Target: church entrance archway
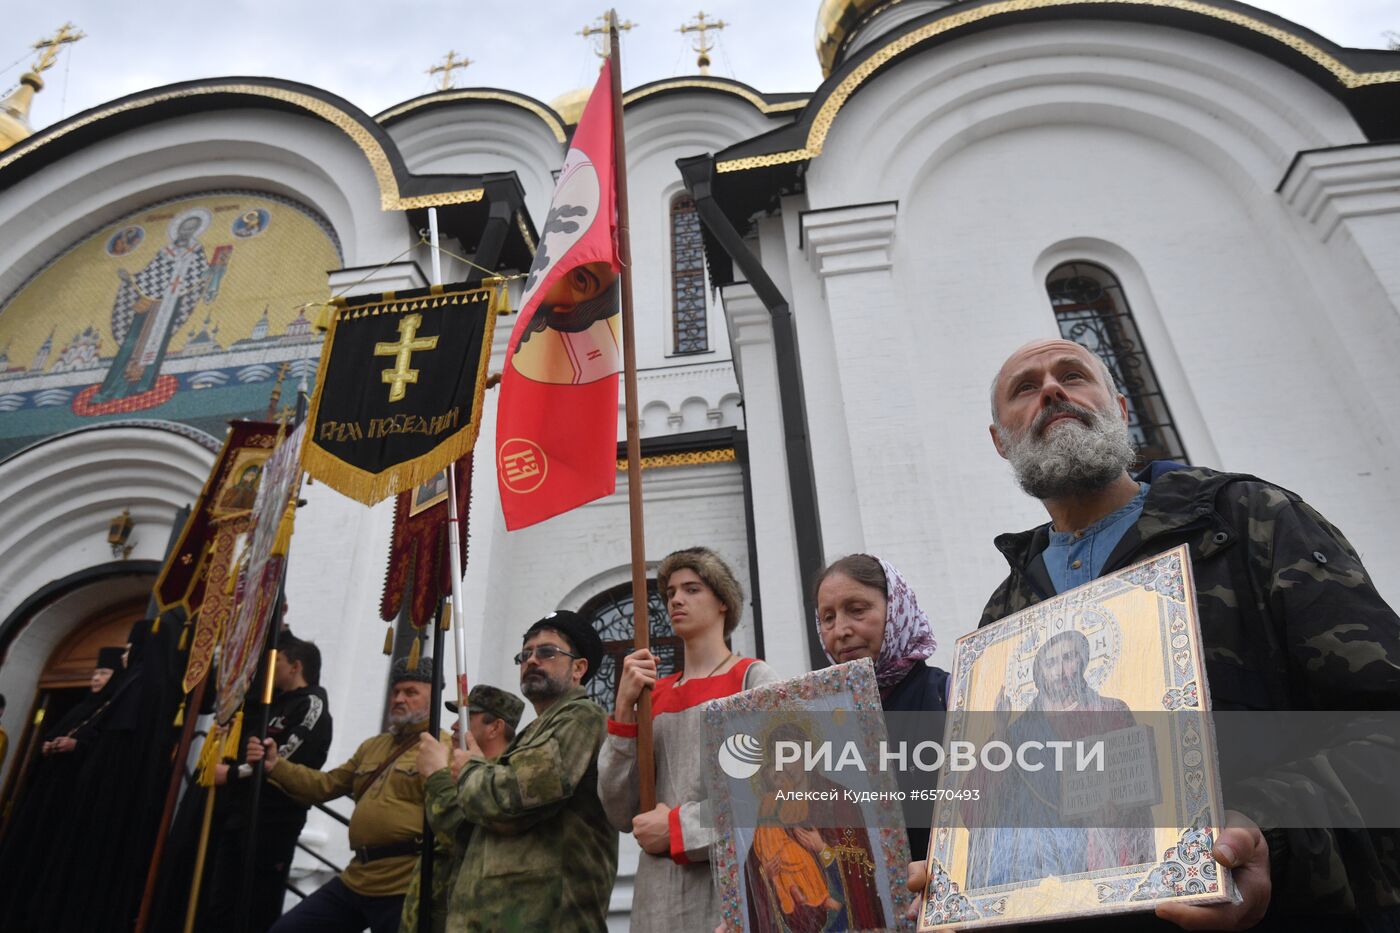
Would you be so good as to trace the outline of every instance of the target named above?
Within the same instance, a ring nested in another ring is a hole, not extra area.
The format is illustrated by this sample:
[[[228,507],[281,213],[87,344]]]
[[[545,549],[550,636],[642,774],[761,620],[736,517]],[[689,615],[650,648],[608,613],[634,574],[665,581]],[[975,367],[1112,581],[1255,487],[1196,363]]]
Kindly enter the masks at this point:
[[[124,645],[132,624],[146,615],[159,564],[150,561],[126,561],[96,567],[42,588],[16,610],[0,627],[0,635],[7,644],[6,665],[29,664],[34,685],[28,695],[6,695],[8,703],[4,726],[12,739],[0,797],[0,821],[8,825],[10,815],[21,805],[26,787],[25,776],[47,727],[62,718],[90,690],[89,679],[101,647]]]

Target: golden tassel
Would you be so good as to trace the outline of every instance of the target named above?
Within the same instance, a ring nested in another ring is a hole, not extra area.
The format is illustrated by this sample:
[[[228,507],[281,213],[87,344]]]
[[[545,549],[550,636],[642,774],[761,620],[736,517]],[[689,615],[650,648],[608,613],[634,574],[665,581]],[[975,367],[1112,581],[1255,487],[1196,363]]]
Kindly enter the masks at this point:
[[[335,318],[338,306],[333,303],[322,303],[314,306],[316,309],[315,317],[312,325],[317,331],[324,332],[328,330]]]
[[[230,724],[223,748],[222,759],[238,760],[239,742],[242,732],[243,710],[240,709]]]
[[[182,653],[187,650],[189,641],[189,633],[192,626],[187,622],[182,630],[181,636],[177,647],[177,651]]]
[[[186,702],[182,700],[175,717],[173,725],[176,728],[181,728],[184,724]]]
[[[153,635],[158,634],[160,627],[160,617],[158,614],[154,619],[149,633]]]
[[[392,655],[394,636],[394,630],[392,624],[386,629],[386,633],[383,650],[383,654],[387,656]]]
[[[503,279],[500,284],[500,290],[496,307],[497,314],[502,315],[508,315],[514,313],[510,302],[508,286]]]
[[[275,556],[286,556],[289,551],[295,517],[295,504],[289,502],[278,526],[271,553]]]
[[[222,761],[221,754],[224,741],[223,727],[215,725],[206,736],[201,751],[196,769],[196,779],[201,786],[208,787],[214,786],[217,765]]]
[[[421,655],[420,644],[420,638],[415,634],[410,650],[407,663],[410,670],[414,670],[418,667]]]

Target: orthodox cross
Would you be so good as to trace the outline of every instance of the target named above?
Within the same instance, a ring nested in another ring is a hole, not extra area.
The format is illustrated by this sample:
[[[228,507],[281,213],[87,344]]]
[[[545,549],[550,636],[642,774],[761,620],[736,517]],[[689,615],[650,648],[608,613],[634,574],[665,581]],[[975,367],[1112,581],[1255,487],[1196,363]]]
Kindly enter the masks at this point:
[[[601,42],[594,45],[594,52],[600,58],[605,59],[609,57],[608,36],[609,29],[608,16],[604,15],[599,17],[596,25],[586,26],[576,34],[588,39],[597,36],[602,37]],[[637,25],[628,20],[618,22],[617,27],[619,33],[631,30]]]
[[[75,31],[72,22],[67,22],[51,37],[34,43],[33,48],[41,53],[39,58],[32,70],[36,74],[51,68],[62,46],[86,38],[83,33]]]
[[[377,342],[372,355],[395,357],[395,368],[382,370],[381,381],[389,386],[389,402],[401,401],[405,396],[407,383],[418,383],[419,370],[410,368],[411,355],[415,352],[432,350],[437,347],[439,337],[416,338],[417,330],[422,322],[421,314],[414,313],[403,317],[398,324],[400,339],[397,343]]]
[[[711,62],[708,54],[714,47],[713,43],[707,43],[709,30],[722,30],[728,25],[722,20],[707,20],[706,15],[702,9],[691,23],[683,24],[677,31],[683,34],[690,33],[699,33],[692,48],[698,53],[697,64],[702,75],[708,75]]]
[[[431,76],[440,74],[439,90],[446,90],[453,87],[452,71],[463,69],[472,64],[472,60],[465,58],[457,59],[455,50],[450,50],[444,58],[442,64],[431,67],[426,73]]]

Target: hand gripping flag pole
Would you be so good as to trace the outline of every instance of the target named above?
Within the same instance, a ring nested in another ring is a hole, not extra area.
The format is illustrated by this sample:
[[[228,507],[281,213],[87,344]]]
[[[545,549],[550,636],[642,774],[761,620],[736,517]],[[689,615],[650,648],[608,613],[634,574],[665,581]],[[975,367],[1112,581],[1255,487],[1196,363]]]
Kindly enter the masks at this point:
[[[639,411],[633,319],[633,298],[622,91],[621,87],[619,27],[616,11],[610,9],[608,15],[609,50],[616,195],[618,263],[620,267],[628,478],[633,608],[634,648],[640,650],[649,648],[649,596],[646,571],[640,454]],[[643,688],[637,704],[639,796],[641,813],[656,807],[651,698],[651,688]]]

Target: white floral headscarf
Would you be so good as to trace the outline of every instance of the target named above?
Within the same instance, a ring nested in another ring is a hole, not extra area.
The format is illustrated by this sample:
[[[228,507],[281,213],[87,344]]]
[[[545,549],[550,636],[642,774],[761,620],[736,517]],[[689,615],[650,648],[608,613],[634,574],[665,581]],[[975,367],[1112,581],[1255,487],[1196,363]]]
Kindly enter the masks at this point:
[[[888,688],[901,682],[912,668],[932,655],[937,646],[927,614],[919,607],[914,592],[902,575],[884,559],[876,557],[886,577],[887,607],[884,634],[879,654],[875,661],[876,680],[880,688]],[[831,664],[836,664],[835,658],[826,652],[823,641],[823,650]],[[816,620],[819,637],[821,632],[820,617]]]

